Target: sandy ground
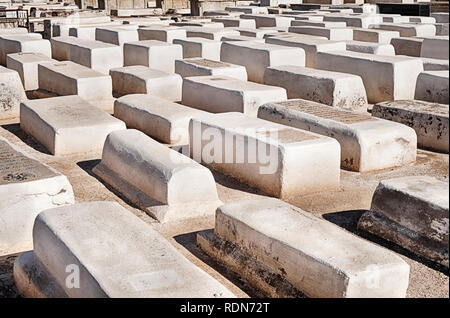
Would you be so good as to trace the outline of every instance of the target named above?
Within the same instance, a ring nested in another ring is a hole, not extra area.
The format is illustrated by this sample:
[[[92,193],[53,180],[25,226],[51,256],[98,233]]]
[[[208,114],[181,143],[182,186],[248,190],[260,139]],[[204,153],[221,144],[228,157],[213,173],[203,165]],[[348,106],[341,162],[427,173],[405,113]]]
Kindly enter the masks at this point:
[[[406,297],[449,297],[449,286],[448,269],[417,256],[398,246],[356,229],[357,220],[370,206],[371,198],[379,180],[392,177],[411,175],[429,175],[448,182],[449,168],[449,155],[419,150],[416,163],[399,168],[366,173],[358,173],[341,170],[341,188],[337,191],[320,193],[296,198],[292,204],[323,218],[354,234],[391,250],[401,256],[411,267],[410,283]],[[18,124],[0,120],[0,135],[35,157],[56,169],[68,177],[73,187],[77,202],[100,201],[116,201],[146,222],[150,223],[192,262],[216,278],[239,297],[260,297],[264,296],[239,277],[211,259],[196,246],[195,238],[198,231],[213,228],[214,223],[213,217],[163,225],[158,223],[125,199],[113,189],[99,180],[90,171],[99,161],[102,153],[93,153],[76,156],[55,157],[51,155],[39,144],[23,132]],[[263,197],[267,195],[256,189],[244,185],[229,177],[214,172],[220,199],[224,202],[230,202]],[[12,277],[13,263],[17,255],[0,256],[0,297],[20,297]]]

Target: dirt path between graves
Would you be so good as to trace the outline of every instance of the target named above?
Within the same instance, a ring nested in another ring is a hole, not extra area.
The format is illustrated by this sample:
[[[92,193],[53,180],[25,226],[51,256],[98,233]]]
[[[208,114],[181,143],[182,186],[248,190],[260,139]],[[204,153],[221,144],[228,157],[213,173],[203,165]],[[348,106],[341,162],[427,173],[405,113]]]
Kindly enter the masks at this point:
[[[367,173],[341,172],[341,187],[339,191],[319,193],[298,198],[292,203],[345,229],[359,236],[392,250],[405,260],[411,266],[410,283],[406,297],[449,297],[449,283],[448,270],[417,256],[395,245],[356,229],[357,222],[362,213],[370,207],[371,197],[379,180],[392,177],[408,175],[429,175],[448,182],[449,168],[449,156],[420,150],[415,164],[395,169],[388,169]],[[259,297],[264,296],[237,276],[211,259],[196,246],[196,232],[214,227],[214,218],[199,219],[167,225],[161,225],[131,204],[108,186],[103,183],[92,174],[91,170],[99,161],[102,153],[94,153],[77,156],[56,157],[51,155],[40,145],[21,130],[18,124],[0,121],[0,135],[30,154],[66,175],[72,184],[77,202],[98,201],[116,201],[147,223],[151,223],[183,254],[192,262],[217,279],[238,296],[243,297]],[[267,196],[265,194],[218,173],[214,173],[220,198],[225,203]],[[13,265],[16,255],[0,256],[0,297],[20,297],[13,280]]]

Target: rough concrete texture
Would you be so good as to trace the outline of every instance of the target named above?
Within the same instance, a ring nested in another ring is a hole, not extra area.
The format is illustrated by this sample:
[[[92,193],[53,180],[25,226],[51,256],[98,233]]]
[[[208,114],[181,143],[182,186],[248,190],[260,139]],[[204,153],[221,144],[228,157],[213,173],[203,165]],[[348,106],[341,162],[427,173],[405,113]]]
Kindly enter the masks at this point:
[[[131,129],[109,133],[104,145],[101,163],[94,168],[94,173],[138,206],[161,222],[166,222],[208,215],[212,215],[221,202],[218,198],[213,176],[209,170],[191,159],[157,142],[138,130]]]
[[[54,155],[67,155],[77,153],[85,153],[95,151],[102,148],[107,135],[114,130],[122,130],[126,128],[124,123],[120,120],[110,116],[108,114],[76,95],[71,95],[44,99],[30,100],[21,103],[20,110],[20,127],[47,148],[50,153]]]
[[[320,70],[298,66],[284,65],[283,66],[271,67],[266,68],[264,75],[263,83],[267,85],[279,86],[285,88],[289,99],[300,98],[331,106],[349,110],[362,111],[366,111],[367,107],[367,101],[366,92],[361,77],[351,74]]]
[[[391,100],[406,99],[413,99],[416,89],[417,76],[423,71],[423,64],[421,60],[395,56],[386,56],[346,51],[338,51],[334,52],[319,52],[317,55],[317,68],[332,71],[343,72],[358,75],[362,78],[366,91],[369,104],[373,103]]]
[[[449,263],[448,241],[449,231],[449,184],[427,176],[417,177],[413,176],[382,180],[377,187],[372,200],[371,211],[362,216],[357,227],[396,243],[416,253],[448,267]]]
[[[415,129],[417,136],[417,142],[419,147],[447,153],[449,152],[449,110],[448,105],[427,102],[415,100],[401,100],[403,101],[385,102],[375,104],[372,109],[372,115],[381,118],[401,123]]]
[[[238,245],[252,257],[264,263],[275,272],[281,275],[298,289],[310,297],[331,297],[335,298],[372,297],[405,297],[409,279],[409,266],[399,257],[387,250],[373,245],[346,232],[334,225],[315,217],[309,213],[276,199],[245,201],[223,205],[216,212],[215,234],[223,239]]]

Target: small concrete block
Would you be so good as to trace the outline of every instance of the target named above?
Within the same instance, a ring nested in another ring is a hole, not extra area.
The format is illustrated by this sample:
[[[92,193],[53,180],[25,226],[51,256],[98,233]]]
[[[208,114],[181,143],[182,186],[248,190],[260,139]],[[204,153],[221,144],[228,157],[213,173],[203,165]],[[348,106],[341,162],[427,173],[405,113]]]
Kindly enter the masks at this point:
[[[301,195],[323,191],[335,190],[339,187],[340,171],[340,145],[335,139],[323,136],[303,130],[289,127],[239,113],[223,113],[193,118],[190,125],[190,154],[195,160],[251,186],[255,187],[270,195],[286,200],[290,200]]]
[[[286,90],[279,87],[265,85],[244,81],[222,76],[196,76],[183,79],[182,100],[182,104],[191,107],[213,113],[232,112],[241,112],[255,117],[259,106],[267,102],[282,101],[287,99]]]
[[[221,50],[221,61],[235,64],[245,66],[248,74],[248,80],[258,83],[263,83],[264,72],[267,67],[290,64],[290,65],[301,66],[305,66],[305,51],[300,48],[289,47],[263,43],[238,41],[236,42],[223,42]]]
[[[194,37],[199,37],[217,41],[220,41],[223,36],[235,35],[239,35],[238,31],[233,29],[217,28],[211,28],[203,27],[191,26],[189,27],[185,27],[187,33],[187,37],[189,38]]]
[[[276,30],[270,29],[269,30],[265,29],[259,29],[243,28],[239,28],[235,30],[237,30],[241,36],[245,36],[257,38],[264,38],[266,35],[271,34],[276,34],[280,33]]]
[[[43,62],[38,64],[38,76],[39,88],[60,95],[76,95],[92,103],[96,106],[106,111],[111,111],[113,102],[112,99],[112,82],[110,76],[93,70],[89,68],[70,61],[62,62]]]
[[[399,24],[393,23],[382,23],[377,25],[371,26],[377,29],[396,31],[398,31],[401,37],[421,37],[436,36],[436,28],[434,25],[430,24],[406,23]]]
[[[256,28],[265,27],[289,27],[294,19],[294,18],[276,15],[258,15],[244,14],[239,17],[242,19],[250,19],[255,21],[256,23]]]
[[[245,19],[233,18],[229,17],[231,18],[212,18],[211,20],[214,22],[218,22],[223,23],[224,27],[228,27],[247,28],[256,28],[256,21],[254,20]]]
[[[328,40],[337,41],[342,41],[353,40],[353,30],[349,28],[326,28],[322,27],[304,26],[293,26],[288,28],[288,32],[295,33],[303,34],[307,34],[326,37]]]
[[[350,51],[365,53],[381,55],[392,56],[396,55],[394,47],[390,44],[383,44],[367,42],[357,41],[345,41],[347,50]]]
[[[420,56],[422,57],[438,59],[449,60],[449,36],[440,36],[438,37],[428,38],[424,38],[421,48],[421,52]]]
[[[108,134],[113,131],[126,129],[125,123],[111,116],[77,96],[62,96],[50,98],[31,100],[21,103],[20,112],[20,126],[26,133],[30,135],[47,148],[50,153],[54,155],[62,155],[93,152],[101,150]]]
[[[131,94],[120,98],[115,101],[114,116],[126,123],[127,127],[139,130],[151,137],[163,143],[173,146],[184,146],[189,144],[189,122],[191,118],[200,116],[205,114],[206,112],[162,99],[154,96],[139,94]]]
[[[396,31],[383,30],[373,29],[352,28],[353,30],[353,40],[358,41],[370,42],[374,43],[391,44],[391,39],[396,37],[400,37],[400,32]]]
[[[279,86],[285,88],[289,99],[298,98],[304,99],[331,106],[349,110],[362,111],[366,111],[367,107],[367,101],[366,92],[362,80],[359,76],[350,74],[320,70],[298,66],[284,65],[283,66],[269,67],[265,70],[263,83],[267,85]]]
[[[235,36],[226,36],[222,37],[221,41],[223,42],[228,41],[252,41],[261,43],[265,43],[265,39],[264,38],[260,38],[245,36],[241,35],[237,36],[237,35]]]
[[[449,13],[447,12],[433,12],[429,15],[434,18],[435,18],[437,24],[438,23],[449,23]]]
[[[182,94],[182,79],[180,75],[167,73],[158,70],[154,70],[145,66],[138,65],[134,66],[128,66],[120,68],[110,69],[110,75],[112,79],[113,91],[118,97],[129,94],[149,94],[153,96],[162,98],[171,101],[180,101]]]
[[[51,48],[49,40],[43,40],[40,34],[32,33],[30,34],[1,35],[0,36],[0,65],[6,65],[6,58],[7,54],[23,52],[41,53],[51,58]]]
[[[17,71],[19,75],[25,90],[35,90],[39,88],[38,79],[38,64],[42,62],[49,62],[54,61],[45,55],[38,53],[16,53],[12,54],[8,54],[6,60],[7,68]]]
[[[130,129],[122,131],[117,131],[108,135],[103,150],[102,161],[93,169],[94,173],[117,190],[142,209],[161,222],[165,222],[196,217],[201,217],[214,215],[215,210],[221,203],[218,198],[216,186],[212,173],[206,168],[182,154],[163,145],[137,130]]]
[[[172,43],[174,39],[185,39],[187,35],[186,34],[186,30],[182,28],[178,27],[171,26],[163,27],[153,26],[148,27],[138,28],[139,39],[140,41],[149,40],[156,40],[165,42]]]
[[[410,127],[416,130],[418,146],[425,149],[429,149],[442,152],[449,153],[449,109],[448,105],[427,102],[415,100],[401,100],[403,101],[384,102],[375,104],[372,109],[372,115],[376,117],[401,123]]]
[[[448,267],[449,263],[449,201],[448,197],[449,189],[448,181],[444,182],[428,176],[410,176],[384,180],[380,182],[373,196],[371,210],[363,215],[358,222],[358,228],[369,232],[401,246],[417,254]]]
[[[207,59],[220,61],[220,51],[222,43],[220,41],[216,41],[203,38],[190,37],[185,39],[174,39],[172,43],[181,45],[183,49],[183,58],[188,58],[201,57]]]
[[[95,35],[95,39],[98,41],[104,42],[120,46],[124,46],[124,43],[139,41],[139,38],[137,29],[132,29],[121,27],[107,27],[103,28],[96,28]]]
[[[420,57],[422,44],[424,39],[423,38],[409,37],[397,37],[391,39],[391,43],[394,47],[395,53],[397,55],[403,55],[416,57]]]
[[[124,66],[140,65],[147,66],[154,69],[169,73],[174,73],[175,67],[175,59],[183,59],[183,50],[181,45],[168,43],[155,40],[150,40],[146,41],[130,42],[124,44]]]
[[[33,249],[32,230],[35,217],[43,210],[67,204],[74,204],[73,190],[67,178],[52,168],[33,158],[0,136],[0,198],[0,217],[1,221],[0,234],[0,256],[7,255]]]
[[[344,22],[347,27],[351,27],[368,28],[374,24],[378,24],[383,22],[381,16],[375,14],[361,15],[343,15],[331,14],[324,16],[323,21]]]
[[[346,51],[346,45],[344,41],[339,42],[335,41],[330,41],[325,38],[318,37],[314,37],[306,35],[297,34],[297,35],[276,36],[272,37],[266,38],[266,43],[286,46],[302,48],[305,52],[305,66],[312,68],[316,68],[316,57],[318,52]]]
[[[175,73],[181,75],[181,77],[202,76],[218,75],[233,78],[244,81],[247,81],[247,74],[245,66],[231,64],[223,62],[205,59],[203,58],[188,58],[190,59],[176,60],[175,63]]]
[[[449,70],[445,71],[425,71],[419,74],[417,78],[417,83],[415,91],[414,99],[431,102],[434,103],[449,104]]]

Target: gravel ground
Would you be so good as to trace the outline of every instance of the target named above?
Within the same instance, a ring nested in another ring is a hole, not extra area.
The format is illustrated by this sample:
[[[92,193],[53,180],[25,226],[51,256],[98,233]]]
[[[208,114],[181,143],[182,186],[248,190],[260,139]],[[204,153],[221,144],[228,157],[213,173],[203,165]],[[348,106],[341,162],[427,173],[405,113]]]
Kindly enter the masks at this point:
[[[410,283],[406,297],[436,297],[449,298],[449,286],[448,269],[423,259],[396,245],[357,230],[356,225],[359,218],[370,206],[371,197],[379,181],[386,178],[409,175],[429,175],[448,182],[449,170],[449,155],[441,154],[419,150],[416,163],[399,168],[366,173],[358,173],[341,170],[341,187],[338,191],[318,193],[297,198],[291,203],[331,222],[354,234],[391,250],[401,256],[411,267]],[[250,286],[236,275],[211,259],[196,246],[195,239],[197,231],[213,228],[214,218],[206,218],[164,225],[158,223],[99,180],[90,171],[99,161],[102,153],[93,153],[76,156],[53,157],[44,148],[23,132],[17,124],[0,121],[0,135],[68,177],[73,187],[77,202],[98,201],[116,201],[146,222],[150,223],[193,263],[200,267],[220,281],[239,297],[263,297],[261,293]],[[214,172],[220,199],[224,202],[231,202],[268,196],[256,189],[244,185],[229,177]],[[13,263],[17,255],[0,256],[0,297],[20,297],[13,280]]]

